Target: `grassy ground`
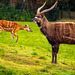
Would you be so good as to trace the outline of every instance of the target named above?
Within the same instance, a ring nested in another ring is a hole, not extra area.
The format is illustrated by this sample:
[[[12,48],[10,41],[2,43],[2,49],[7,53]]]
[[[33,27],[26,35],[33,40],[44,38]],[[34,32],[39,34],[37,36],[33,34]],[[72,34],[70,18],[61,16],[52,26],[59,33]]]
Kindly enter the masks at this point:
[[[12,42],[11,35],[11,33],[9,32],[2,31],[0,34],[0,75],[75,75],[75,45],[71,45],[63,44],[60,45],[60,49],[58,55],[58,64],[53,64],[51,63],[52,53],[51,46],[48,42],[46,38],[44,36],[40,31],[38,27],[35,23],[31,22],[16,22],[22,25],[28,24],[28,25],[32,28],[33,32],[28,32],[24,30],[17,31],[19,32],[17,33],[19,37],[19,39],[17,43],[15,42],[16,40],[15,36],[14,38],[14,42]],[[70,21],[72,20],[67,20]],[[74,21],[75,22],[74,20],[71,21]]]

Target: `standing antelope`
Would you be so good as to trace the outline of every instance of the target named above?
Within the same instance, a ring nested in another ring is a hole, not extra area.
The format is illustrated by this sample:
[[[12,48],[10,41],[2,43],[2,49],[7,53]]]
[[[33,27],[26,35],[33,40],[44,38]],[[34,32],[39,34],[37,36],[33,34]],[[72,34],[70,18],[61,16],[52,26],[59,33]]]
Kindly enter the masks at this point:
[[[17,30],[26,30],[30,32],[32,32],[31,28],[27,25],[23,26],[25,25],[20,25],[16,23],[11,21],[1,20],[0,21],[0,31],[3,31],[1,30],[11,32],[12,36],[12,41],[13,43],[13,39],[15,35],[17,38],[16,43],[18,41],[18,37],[17,34],[15,34],[19,31]]]
[[[57,63],[57,54],[59,49],[59,45],[62,43],[71,44],[75,44],[75,23],[71,22],[58,22],[52,23],[47,20],[44,14],[44,13],[49,11],[53,9],[57,4],[57,0],[54,5],[50,8],[42,11],[41,13],[40,10],[45,6],[46,2],[39,8],[38,8],[36,16],[32,19],[33,21],[33,22],[37,23],[39,27],[41,32],[45,35],[49,42],[52,46],[52,63],[54,63],[54,57],[55,59],[55,63]]]

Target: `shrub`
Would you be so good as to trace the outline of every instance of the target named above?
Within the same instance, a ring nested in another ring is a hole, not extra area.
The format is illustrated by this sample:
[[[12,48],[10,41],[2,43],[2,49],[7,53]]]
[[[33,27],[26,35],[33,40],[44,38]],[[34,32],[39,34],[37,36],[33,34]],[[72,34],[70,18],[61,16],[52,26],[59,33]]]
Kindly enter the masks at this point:
[[[10,6],[6,6],[2,4],[0,6],[0,19],[3,20],[9,20],[14,21],[14,20],[27,21],[32,21],[32,18],[33,14],[32,13],[28,13],[28,11],[26,10],[22,11],[21,9],[15,9],[15,7]]]

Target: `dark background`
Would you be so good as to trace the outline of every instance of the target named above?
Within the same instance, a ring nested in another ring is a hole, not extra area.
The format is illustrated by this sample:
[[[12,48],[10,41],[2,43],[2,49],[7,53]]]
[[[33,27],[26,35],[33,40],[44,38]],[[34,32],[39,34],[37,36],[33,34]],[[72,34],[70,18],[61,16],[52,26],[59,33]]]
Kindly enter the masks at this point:
[[[36,14],[37,8],[41,6],[45,1],[47,2],[44,8],[43,9],[43,10],[47,8],[49,8],[54,4],[56,0],[0,0],[0,19],[10,20],[15,21],[13,20],[26,21],[32,21],[32,19]],[[59,19],[65,18],[66,20],[66,18],[73,19],[75,18],[75,0],[59,0],[58,2],[58,6],[52,10],[45,14],[48,19],[48,20],[53,21],[57,21],[55,20]]]

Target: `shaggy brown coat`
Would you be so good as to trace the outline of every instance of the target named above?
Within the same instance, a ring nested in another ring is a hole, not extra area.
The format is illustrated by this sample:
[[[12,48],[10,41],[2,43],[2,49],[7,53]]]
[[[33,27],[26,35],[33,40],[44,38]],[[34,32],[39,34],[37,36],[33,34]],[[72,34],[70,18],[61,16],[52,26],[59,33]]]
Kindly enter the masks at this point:
[[[52,46],[52,63],[54,63],[54,56],[55,58],[55,63],[57,63],[57,54],[59,49],[59,45],[62,43],[71,44],[75,44],[75,23],[71,22],[58,22],[52,23],[48,21],[44,15],[44,13],[49,11],[53,9],[57,4],[57,2],[50,8],[42,11],[41,13],[40,11],[44,6],[46,3],[46,2],[39,8],[38,8],[36,16],[32,19],[33,21],[33,22],[37,23],[42,33],[45,35],[49,42]]]

